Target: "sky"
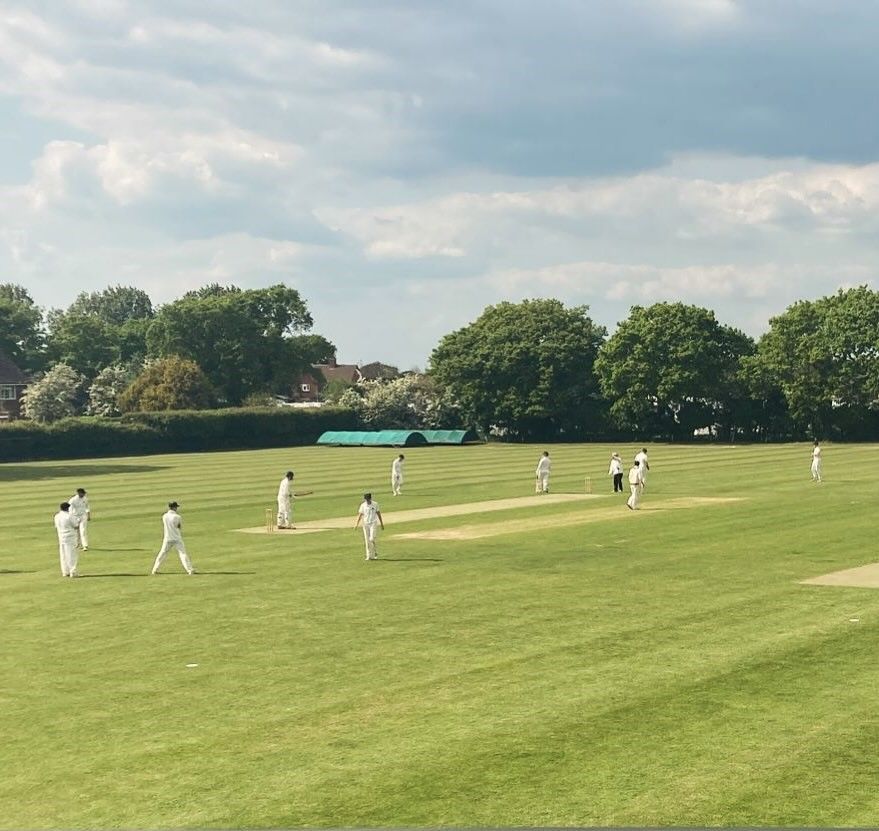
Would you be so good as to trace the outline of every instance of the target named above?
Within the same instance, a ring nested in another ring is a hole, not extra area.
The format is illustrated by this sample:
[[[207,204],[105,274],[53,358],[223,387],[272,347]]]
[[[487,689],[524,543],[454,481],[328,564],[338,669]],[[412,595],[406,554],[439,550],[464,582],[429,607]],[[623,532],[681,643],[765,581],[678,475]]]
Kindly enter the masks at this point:
[[[488,304],[546,296],[589,307],[592,318],[612,331],[634,305],[677,300],[714,309],[719,320],[758,337],[788,304],[859,284],[875,285],[879,267],[879,110],[877,106],[879,4],[857,0],[255,0],[0,0],[0,282],[22,283],[45,308],[64,308],[80,293],[119,284],[140,286],[159,304],[213,281],[251,288],[282,282],[299,289],[315,320],[314,330],[337,344],[339,360],[424,368],[440,337],[475,320]]]

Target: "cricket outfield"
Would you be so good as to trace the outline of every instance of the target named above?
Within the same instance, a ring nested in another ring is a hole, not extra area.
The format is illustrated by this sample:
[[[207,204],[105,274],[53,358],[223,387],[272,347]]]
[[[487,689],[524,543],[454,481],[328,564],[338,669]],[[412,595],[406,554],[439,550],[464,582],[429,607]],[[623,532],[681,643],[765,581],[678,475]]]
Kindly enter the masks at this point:
[[[875,526],[879,445],[826,446],[822,485],[809,481],[810,445],[732,447],[650,445],[651,472],[641,512],[629,512],[606,474],[611,449],[631,460],[636,446],[554,445],[550,497],[533,497],[534,469],[542,446],[505,445],[407,449],[404,496],[390,497],[391,448],[316,448],[0,465],[0,519],[6,544],[1,551],[0,828],[262,828],[340,826],[792,825],[879,826],[879,718],[879,588]],[[80,485],[88,490],[94,519],[77,581],[61,579],[52,514]],[[180,503],[188,549],[200,574],[187,577],[172,551],[158,577],[147,576],[161,539],[161,515],[172,498]],[[263,519],[286,469],[296,470],[296,489],[316,492],[294,503],[298,531],[266,533]],[[363,562],[363,535],[353,527],[360,495],[371,489],[387,520],[376,563]]]

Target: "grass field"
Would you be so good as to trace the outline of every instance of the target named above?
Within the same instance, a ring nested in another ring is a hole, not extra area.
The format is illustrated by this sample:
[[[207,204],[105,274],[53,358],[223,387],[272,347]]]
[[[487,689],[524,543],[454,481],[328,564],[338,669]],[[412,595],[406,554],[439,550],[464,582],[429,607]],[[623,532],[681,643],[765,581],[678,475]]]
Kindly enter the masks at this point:
[[[598,497],[394,524],[395,511],[531,495],[538,446],[494,446],[408,449],[404,497],[390,498],[388,476],[394,450],[315,448],[0,466],[0,524],[7,543],[1,552],[0,828],[581,825],[879,825],[879,589],[801,585],[799,580],[879,560],[876,542],[879,446],[826,446],[824,485],[809,482],[809,447],[651,447],[651,474],[642,512],[633,515],[610,491],[607,445],[554,445],[552,492],[582,493],[589,474]],[[309,533],[245,534],[232,530],[261,525],[284,470],[296,469],[296,488],[317,492],[295,504],[298,523],[355,515],[362,491],[373,489],[388,522],[376,563],[364,562],[362,534],[346,528]],[[61,579],[51,515],[79,485],[90,490],[92,549],[80,557],[81,580]],[[160,517],[170,499],[180,501],[187,544],[200,575],[186,577],[172,552],[160,576],[146,577],[161,539]],[[484,536],[418,540],[411,533],[484,525]],[[681,507],[695,496],[739,500]],[[637,448],[618,447],[627,460]]]

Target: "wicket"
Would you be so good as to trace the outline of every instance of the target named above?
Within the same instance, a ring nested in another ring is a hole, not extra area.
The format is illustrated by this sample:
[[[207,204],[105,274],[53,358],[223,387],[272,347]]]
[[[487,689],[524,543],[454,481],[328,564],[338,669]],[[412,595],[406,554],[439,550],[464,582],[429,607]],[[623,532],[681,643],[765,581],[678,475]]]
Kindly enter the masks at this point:
[[[271,533],[275,531],[275,517],[274,510],[269,507],[265,509],[265,527],[267,533]]]
[[[590,494],[592,493],[592,482],[591,477],[585,477],[585,493]]]

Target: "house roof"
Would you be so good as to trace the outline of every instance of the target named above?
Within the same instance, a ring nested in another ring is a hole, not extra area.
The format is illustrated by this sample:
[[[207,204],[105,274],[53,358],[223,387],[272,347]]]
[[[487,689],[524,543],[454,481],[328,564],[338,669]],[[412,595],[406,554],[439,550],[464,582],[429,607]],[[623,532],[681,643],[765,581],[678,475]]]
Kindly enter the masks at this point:
[[[315,364],[314,367],[320,371],[328,383],[333,380],[341,380],[347,383],[353,384],[360,379],[361,375],[359,368],[355,365],[335,364],[336,365],[324,364]]]
[[[400,375],[397,367],[379,362],[374,362],[360,366],[360,371],[364,379],[369,380],[394,378]]]
[[[0,383],[7,384],[26,385],[29,381],[22,371],[6,356],[0,353]]]

